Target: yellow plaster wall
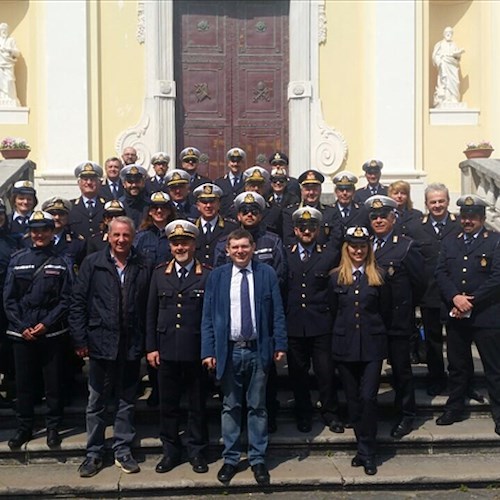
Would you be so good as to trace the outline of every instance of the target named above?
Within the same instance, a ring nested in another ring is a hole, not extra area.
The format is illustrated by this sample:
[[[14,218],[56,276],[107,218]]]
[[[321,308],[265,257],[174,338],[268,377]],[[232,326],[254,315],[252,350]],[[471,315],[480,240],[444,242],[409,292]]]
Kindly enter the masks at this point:
[[[144,45],[139,44],[136,37],[137,25],[137,2],[130,0],[126,1],[108,0],[100,2],[95,16],[99,24],[98,34],[100,48],[99,55],[99,88],[95,90],[98,95],[98,107],[94,111],[93,123],[99,122],[100,136],[102,140],[99,146],[98,153],[101,162],[108,157],[116,154],[115,147],[115,142],[119,134],[127,128],[134,126],[139,120],[141,116],[145,84],[145,65]]]

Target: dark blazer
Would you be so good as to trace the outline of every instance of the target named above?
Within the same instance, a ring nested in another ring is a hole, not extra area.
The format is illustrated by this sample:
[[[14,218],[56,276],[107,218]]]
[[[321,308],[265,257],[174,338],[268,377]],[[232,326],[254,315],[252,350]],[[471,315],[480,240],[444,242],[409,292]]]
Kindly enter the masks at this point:
[[[273,194],[269,195],[267,201],[268,205],[271,206],[278,205],[281,209],[291,205],[295,205],[300,202],[300,198],[295,194],[291,192],[285,190],[280,203],[277,203]]]
[[[135,248],[155,266],[166,262],[172,258],[169,242],[164,230],[160,230],[153,224],[148,228],[137,232],[134,242]]]
[[[76,270],[80,265],[86,255],[86,249],[87,245],[83,236],[72,232],[68,229],[64,229],[57,244],[54,245],[54,249],[58,255],[64,255],[69,260]]]
[[[423,214],[420,210],[416,209],[412,209],[410,210],[405,210],[402,212],[398,212],[398,216],[396,222],[395,230],[402,235],[410,235],[411,231],[411,226],[417,221],[422,220]]]
[[[196,202],[196,200],[193,194],[193,191],[199,186],[206,183],[210,183],[213,181],[207,177],[201,175],[197,173],[193,176],[193,177],[190,182],[190,192],[188,196],[190,203],[194,205]]]
[[[146,336],[146,352],[159,351],[161,359],[169,361],[200,361],[201,337],[200,330],[205,283],[209,273],[197,260],[184,281],[180,282],[175,267],[175,259],[159,266],[153,271],[149,293],[147,309]]]
[[[220,213],[224,216],[228,216],[231,208],[233,204],[234,198],[243,191],[244,184],[242,178],[242,174],[240,174],[240,181],[236,183],[234,187],[229,179],[229,174],[227,174],[215,180],[214,183],[218,185],[223,191],[223,195],[221,198],[221,204]]]
[[[414,326],[414,307],[419,301],[425,290],[426,285],[424,273],[424,260],[415,242],[407,237],[398,235],[393,233],[381,249],[375,251],[375,257],[378,265],[386,272],[385,279],[391,289],[393,310],[390,328],[388,334],[392,335],[407,336],[413,332]]]
[[[368,186],[363,188],[359,188],[355,191],[354,200],[361,205],[370,197],[372,196],[372,192]],[[387,195],[388,190],[387,186],[380,184],[376,194],[381,195]]]
[[[199,217],[195,223],[199,230],[199,235],[196,241],[196,258],[204,265],[210,269],[215,267],[215,251],[217,243],[222,237],[227,236],[230,232],[239,227],[239,225],[234,221],[226,219],[219,215],[215,227],[210,235],[205,234],[204,229],[201,225],[202,221]]]
[[[100,225],[103,219],[105,198],[97,197],[97,198],[93,213],[89,215],[88,211],[81,197],[71,200],[72,204],[72,207],[69,213],[68,225],[75,234],[81,234],[86,240],[100,231]]]
[[[333,318],[331,314],[328,290],[329,274],[338,264],[338,253],[334,251],[324,250],[320,245],[316,245],[308,261],[302,262],[298,245],[296,244],[291,247],[286,248],[288,271],[285,286],[284,297],[288,337],[307,337],[331,334],[333,323]]]
[[[500,235],[495,232],[488,231],[483,228],[475,241],[467,246],[464,242],[463,233],[443,241],[436,270],[436,278],[445,306],[443,313],[443,320],[450,321],[449,312],[453,306],[453,297],[458,294],[464,294],[473,296],[473,307],[470,319],[454,320],[455,321],[468,322],[470,326],[482,328],[500,328]]]
[[[124,193],[124,189],[121,180],[118,180],[118,196],[115,197],[115,196],[111,191],[110,187],[107,181],[105,179],[102,183],[102,184],[98,193],[98,196],[104,199],[106,202],[111,200],[120,198]]]
[[[283,307],[276,272],[268,265],[253,261],[252,266],[254,282],[255,309],[257,329],[257,343],[259,355],[264,371],[268,371],[275,352],[287,350],[287,337]],[[228,357],[230,328],[230,289],[233,263],[229,263],[212,271],[209,276],[206,285],[201,332],[202,338],[201,358],[216,357],[216,376],[220,380],[224,373]]]
[[[345,233],[345,231],[348,227],[355,226],[363,226],[368,228],[370,224],[369,223],[368,211],[364,206],[359,204],[356,202],[352,202],[350,208],[350,212],[348,217],[343,217],[341,211],[341,205],[337,202],[332,205],[332,207],[334,210],[334,215],[336,223],[342,227],[342,237]]]
[[[127,265],[123,290],[108,247],[102,250],[87,256],[82,263],[73,291],[69,319],[73,339],[76,348],[88,347],[90,357],[96,359],[117,360],[120,339],[126,338],[126,360],[134,360],[143,356],[144,346],[146,307],[150,280],[151,266],[147,260],[133,249]]]
[[[156,175],[147,178],[145,182],[145,190],[148,196],[155,192],[159,192],[161,191],[167,193],[168,193],[168,188],[165,182],[161,183],[160,184],[157,180]]]
[[[145,191],[145,190],[137,196],[133,197],[126,192],[123,195],[119,200],[123,205],[125,209],[126,216],[130,218],[134,221],[135,227],[138,228],[146,216],[149,210],[149,200]]]
[[[436,280],[436,268],[442,244],[445,239],[456,237],[461,230],[461,226],[454,214],[448,214],[446,223],[438,236],[430,218],[427,214],[420,220],[414,220],[408,227],[408,235],[417,242],[420,250],[424,259],[424,267],[423,272],[427,286],[425,292],[422,297],[420,303],[421,307],[440,309],[441,305],[441,298],[438,286]]]
[[[387,357],[387,340],[386,333],[391,314],[391,288],[385,284],[379,287],[369,286],[366,275],[362,275],[359,281],[350,286],[338,284],[338,272],[334,272],[330,278],[331,311],[334,318],[332,346],[332,352],[334,359],[344,362],[367,361],[381,360]]]

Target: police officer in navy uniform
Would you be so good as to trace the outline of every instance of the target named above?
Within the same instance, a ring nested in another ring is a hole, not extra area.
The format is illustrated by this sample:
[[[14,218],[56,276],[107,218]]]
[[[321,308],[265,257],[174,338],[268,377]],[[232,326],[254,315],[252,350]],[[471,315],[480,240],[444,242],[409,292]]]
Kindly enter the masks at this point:
[[[227,235],[239,226],[236,222],[222,217],[220,214],[221,198],[223,194],[222,190],[218,185],[210,183],[199,185],[194,191],[194,195],[196,199],[196,205],[201,217],[196,219],[195,224],[199,230],[199,234],[196,240],[196,257],[202,264],[210,269],[214,267],[214,257],[216,245],[220,238]]]
[[[358,226],[366,227],[369,225],[368,214],[366,208],[354,201],[355,188],[358,178],[352,173],[347,171],[343,171],[332,178],[335,185],[335,194],[337,199],[333,206],[335,213],[336,219],[343,229],[343,234],[348,227],[359,225]]]
[[[288,190],[288,186],[290,179],[284,166],[273,166],[271,170],[270,180],[271,186],[271,193],[268,198],[268,204],[272,206],[276,205],[281,208],[296,204],[300,201],[300,196],[297,196],[294,191]]]
[[[199,185],[212,182],[208,177],[202,175],[197,172],[199,165],[201,153],[197,148],[191,147],[185,147],[179,155],[179,159],[181,162],[180,168],[189,174],[189,185],[190,189],[189,196],[189,200],[191,204],[195,203],[193,192]]]
[[[108,246],[108,223],[114,218],[120,216],[125,216],[125,209],[122,203],[117,200],[111,200],[105,203],[104,208],[103,220],[100,226],[100,231],[87,240],[87,255],[103,249]]]
[[[395,393],[395,405],[398,412],[398,421],[391,431],[391,436],[397,440],[412,431],[416,412],[415,389],[410,356],[410,338],[414,328],[414,308],[425,289],[424,268],[423,258],[415,242],[407,237],[396,234],[394,230],[396,219],[394,212],[397,205],[390,197],[375,194],[366,200],[365,205],[369,211],[373,236],[373,247],[377,264],[386,272],[385,279],[391,289],[393,312],[390,326],[387,332],[388,338],[388,354],[392,371],[392,383]]]
[[[190,177],[189,173],[181,169],[172,169],[166,175],[167,190],[172,203],[176,209],[178,218],[182,218],[194,222],[199,217],[199,213],[194,203],[194,197],[190,198]]]
[[[427,284],[425,292],[420,302],[420,308],[425,335],[426,351],[426,359],[428,370],[427,393],[432,396],[440,395],[446,390],[447,380],[443,352],[443,325],[441,321],[441,299],[435,276],[436,267],[442,244],[445,239],[456,237],[462,229],[456,216],[448,211],[449,203],[449,190],[444,184],[433,183],[428,185],[425,191],[425,203],[428,213],[421,219],[415,220],[409,225],[408,235],[419,243],[419,247],[424,258],[424,267],[423,272]]]
[[[205,411],[205,389],[203,368],[200,362],[201,336],[200,331],[205,283],[208,272],[195,257],[196,241],[199,231],[195,225],[186,220],[175,220],[167,225],[166,230],[173,259],[157,267],[153,273],[148,299],[146,344],[147,358],[151,366],[158,369],[158,375],[160,394],[160,436],[163,446],[163,457],[156,467],[156,472],[163,473],[170,471],[181,462],[181,443],[179,435],[179,427],[181,419],[180,401],[183,394],[188,396],[188,412],[186,436],[187,453],[194,472],[203,473],[209,471],[205,455],[208,443],[208,435]]]
[[[486,202],[475,195],[464,195],[456,202],[460,209],[460,221],[463,231],[456,237],[448,238],[443,242],[436,270],[437,282],[444,302],[443,315],[447,323],[447,351],[449,375],[449,395],[444,412],[436,421],[436,425],[450,425],[463,419],[469,379],[469,355],[472,341],[476,344],[483,365],[489,396],[491,412],[495,423],[495,432],[500,435],[500,341],[499,337],[500,319],[500,235],[485,228],[485,217]]]
[[[152,156],[151,161],[155,175],[151,176],[146,179],[146,191],[149,196],[153,193],[160,191],[167,192],[167,186],[165,181],[165,177],[170,161],[170,157],[167,153],[163,152],[157,152]]]
[[[286,172],[288,168],[289,164],[289,159],[287,155],[283,152],[279,151],[275,151],[269,158],[269,163],[271,166],[271,172],[273,168],[282,168]],[[296,197],[300,200],[301,189],[299,183],[297,179],[288,175],[287,176],[288,179],[285,190],[285,193],[291,195],[292,199]]]
[[[11,233],[23,235],[28,232],[28,220],[38,202],[36,195],[36,191],[32,182],[28,180],[21,180],[14,183],[10,199],[10,203],[13,210],[9,217],[9,228]]]
[[[76,234],[80,234],[86,239],[90,238],[99,231],[103,216],[105,199],[98,196],[98,192],[101,185],[100,180],[103,174],[102,167],[95,162],[87,161],[77,166],[74,171],[81,194],[78,198],[71,200],[72,206],[69,215],[69,225],[72,231]]]
[[[217,178],[214,182],[216,184],[222,189],[223,193],[221,197],[221,213],[223,216],[227,216],[236,196],[243,191],[243,186],[244,186],[242,173],[244,164],[246,158],[246,154],[244,150],[238,147],[233,147],[227,151],[226,155],[228,172],[222,177]]]
[[[357,189],[355,193],[354,199],[357,203],[362,204],[371,196],[376,195],[387,195],[387,186],[380,184],[381,172],[384,164],[378,160],[372,159],[365,162],[362,167],[363,170],[368,183],[366,187]]]
[[[76,271],[86,255],[86,243],[83,236],[75,233],[69,228],[68,223],[69,213],[71,209],[71,202],[63,198],[57,197],[53,197],[42,203],[42,210],[51,214],[53,218],[55,226],[54,237],[54,248],[58,255],[64,255],[70,262]]]
[[[32,438],[34,419],[35,392],[38,366],[42,367],[46,401],[48,409],[46,420],[47,426],[47,445],[52,448],[59,446],[61,440],[58,430],[62,420],[63,411],[62,386],[62,370],[64,337],[69,332],[67,319],[72,283],[72,273],[71,266],[64,256],[58,256],[53,245],[54,223],[52,216],[48,212],[36,211],[31,215],[28,224],[33,246],[19,251],[13,256],[9,265],[4,291],[4,302],[5,312],[9,323],[7,333],[13,342],[16,376],[17,404],[16,409],[18,428],[14,436],[8,442],[10,449],[17,449]]]
[[[287,207],[282,211],[283,225],[283,240],[285,245],[295,244],[296,240],[293,225],[292,215],[295,210],[304,206],[310,206],[319,210],[322,214],[323,218],[317,242],[321,245],[327,245],[333,249],[339,250],[343,240],[343,235],[342,228],[335,215],[335,209],[331,206],[323,204],[320,200],[321,194],[321,186],[325,179],[321,173],[315,170],[307,170],[300,175],[298,179],[301,186],[301,203]]]
[[[147,172],[145,168],[138,164],[132,164],[122,168],[120,175],[124,188],[124,195],[118,199],[123,205],[126,212],[126,216],[133,220],[137,229],[147,214],[149,209],[149,199],[145,187]]]
[[[316,242],[322,218],[321,212],[311,207],[303,207],[295,211],[292,217],[298,242],[286,249],[288,269],[284,295],[288,337],[288,346],[287,357],[290,380],[295,400],[295,409],[298,431],[303,432],[310,432],[312,427],[312,415],[313,411],[309,385],[309,370],[312,363],[318,387],[321,404],[321,415],[324,422],[333,432],[341,433],[345,430],[338,416],[338,400],[334,382],[334,368],[331,350],[333,318],[331,314],[328,290],[329,274],[339,263],[338,252],[326,250]]]

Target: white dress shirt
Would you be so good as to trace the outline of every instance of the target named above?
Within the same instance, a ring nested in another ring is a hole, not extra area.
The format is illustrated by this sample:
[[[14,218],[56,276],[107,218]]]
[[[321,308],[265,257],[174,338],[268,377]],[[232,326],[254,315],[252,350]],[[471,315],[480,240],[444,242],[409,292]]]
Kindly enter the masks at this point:
[[[240,296],[242,276],[241,269],[233,264],[232,268],[232,272],[230,290],[230,340],[235,341],[239,341],[243,340],[241,334],[241,305]],[[255,302],[253,270],[252,271],[251,261],[246,268],[248,270],[247,277],[249,287],[249,291],[251,310],[253,329],[253,334],[250,340],[256,339],[257,334],[256,325]]]

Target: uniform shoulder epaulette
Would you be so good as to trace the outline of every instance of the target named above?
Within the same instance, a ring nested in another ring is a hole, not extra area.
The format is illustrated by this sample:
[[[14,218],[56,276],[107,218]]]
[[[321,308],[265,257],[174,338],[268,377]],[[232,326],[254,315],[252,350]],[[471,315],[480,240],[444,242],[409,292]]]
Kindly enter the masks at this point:
[[[489,237],[489,233],[488,231],[484,231],[483,234],[483,238],[487,238]]]
[[[461,232],[457,235],[457,239],[459,239],[463,237],[464,233],[462,232]]]
[[[26,233],[22,235],[21,239],[26,240],[30,238],[30,234],[28,233]]]
[[[427,216],[426,214],[422,219],[422,221],[421,219],[422,224],[426,224],[428,222],[429,218],[428,214]]]
[[[203,272],[203,266],[200,261],[196,260],[195,261],[194,270],[196,275],[201,275]]]
[[[97,198],[99,199],[100,203],[105,204],[106,202],[106,200],[102,197]]]
[[[296,252],[298,248],[298,244],[294,244],[289,246],[291,252],[294,253]]]
[[[85,240],[85,237],[83,235],[79,234],[76,235],[78,236],[76,236],[78,240]]]
[[[108,241],[109,236],[107,232],[106,232],[103,234],[102,241]]]
[[[222,228],[224,227],[225,223],[225,219],[221,216],[219,214],[218,218],[217,225],[218,226]]]
[[[149,180],[153,182],[155,180],[155,176],[151,176],[150,178],[149,176]]]
[[[451,214],[451,213],[449,214],[450,220],[455,221],[457,220],[457,218],[455,214]]]
[[[397,243],[399,239],[399,236],[397,235],[393,235],[392,240],[393,243]]]
[[[360,208],[360,206],[357,202],[353,202],[353,206],[358,209]]]
[[[322,253],[323,252],[323,248],[320,244],[316,244],[316,249],[318,253]]]
[[[72,240],[73,239],[71,234],[69,233],[67,233],[66,236],[66,238],[65,238],[67,242],[71,242]]]
[[[165,274],[169,275],[172,274],[174,267],[175,263],[175,259],[173,259],[167,263],[166,264]]]
[[[81,197],[77,197],[79,198],[76,198],[72,200],[71,201],[74,206],[78,205],[81,201]]]

